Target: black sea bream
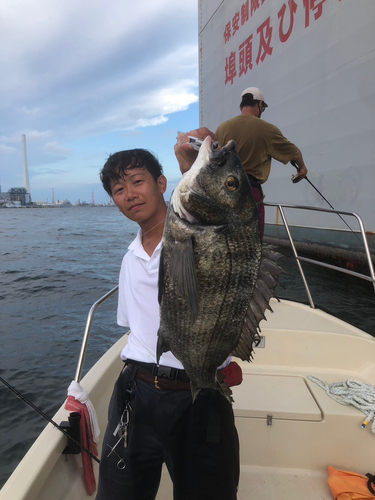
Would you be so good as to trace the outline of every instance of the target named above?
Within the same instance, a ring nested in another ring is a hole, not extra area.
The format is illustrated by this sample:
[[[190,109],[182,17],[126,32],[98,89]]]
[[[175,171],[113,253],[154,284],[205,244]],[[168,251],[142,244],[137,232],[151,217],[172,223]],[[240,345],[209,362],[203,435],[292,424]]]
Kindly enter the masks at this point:
[[[211,138],[207,137],[200,148],[197,160],[183,177],[173,193],[170,201],[164,233],[159,276],[159,300],[161,308],[161,320],[158,336],[157,359],[163,352],[171,351],[182,363],[191,381],[193,399],[202,388],[214,388],[222,391],[231,400],[231,391],[227,385],[220,383],[221,377],[217,369],[231,354],[250,362],[254,342],[258,340],[258,326],[275,288],[280,268],[275,262],[277,254],[264,250],[261,240],[259,218],[249,182],[235,148],[235,143],[231,140],[222,150],[214,149]]]

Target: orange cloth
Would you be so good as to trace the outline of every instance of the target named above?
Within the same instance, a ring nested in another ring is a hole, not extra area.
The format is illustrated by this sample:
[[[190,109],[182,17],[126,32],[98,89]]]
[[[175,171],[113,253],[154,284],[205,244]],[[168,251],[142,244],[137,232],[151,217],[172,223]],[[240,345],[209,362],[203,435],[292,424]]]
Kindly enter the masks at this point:
[[[354,472],[336,469],[335,467],[329,465],[328,469],[329,477],[327,481],[335,500],[375,500],[375,496],[370,492],[367,485],[368,479],[367,477]]]
[[[81,421],[80,425],[81,431],[81,442],[84,447],[91,452],[94,456],[98,456],[97,447],[93,439],[91,428],[89,411],[86,405],[81,403],[72,396],[68,396],[65,408],[70,411],[81,413]],[[91,496],[96,491],[96,483],[93,469],[92,458],[87,453],[82,451],[81,453],[84,472],[84,479],[87,493]]]

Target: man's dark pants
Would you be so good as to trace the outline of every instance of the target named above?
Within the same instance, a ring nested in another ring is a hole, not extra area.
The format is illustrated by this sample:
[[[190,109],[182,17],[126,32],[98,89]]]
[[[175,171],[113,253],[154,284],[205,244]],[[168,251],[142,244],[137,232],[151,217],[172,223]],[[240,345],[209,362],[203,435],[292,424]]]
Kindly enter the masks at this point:
[[[129,365],[122,374],[115,386],[109,408],[109,421],[103,444],[97,500],[155,500],[160,481],[162,465],[165,462],[173,482],[174,500],[206,500],[211,497],[217,500],[235,500],[239,477],[239,446],[237,432],[235,427],[232,406],[219,392],[213,389],[201,390],[193,404],[190,390],[159,390],[151,383],[135,378],[136,365]],[[128,445],[125,449],[122,441],[118,444],[114,453],[107,457],[114,445],[118,440],[118,436],[113,436],[121,415],[118,403],[122,398],[118,391],[124,392],[130,380],[135,380],[136,384],[135,394],[130,403],[133,410],[128,436]],[[120,457],[124,459],[126,467],[122,470],[117,467]]]

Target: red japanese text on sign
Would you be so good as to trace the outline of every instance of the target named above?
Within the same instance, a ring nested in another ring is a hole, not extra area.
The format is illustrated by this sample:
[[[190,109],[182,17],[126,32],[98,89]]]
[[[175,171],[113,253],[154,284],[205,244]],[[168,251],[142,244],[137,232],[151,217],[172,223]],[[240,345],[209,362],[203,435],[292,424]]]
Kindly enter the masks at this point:
[[[224,34],[225,45],[230,39],[231,37],[231,24],[229,23],[227,23],[225,27]]]
[[[310,11],[314,11],[314,16],[315,20],[319,19],[322,15],[323,9],[323,5],[326,0],[303,0],[303,5],[305,9],[305,25],[306,29],[309,26],[310,22]]]
[[[326,0],[284,0],[284,1],[278,13],[279,27],[279,39],[283,44],[290,38],[293,31],[298,7],[303,6],[305,15],[305,29],[310,25],[310,16],[314,15],[316,21],[323,15],[323,8]],[[225,74],[225,85],[229,82],[232,84],[237,75],[237,68],[239,77],[240,77],[253,69],[253,33],[240,44],[237,52],[232,51],[229,57],[226,57]],[[226,44],[243,25],[250,20],[249,18],[266,0],[247,0],[242,5],[240,11],[235,14],[232,20],[225,25],[224,40]],[[271,23],[271,17],[268,17],[258,28],[256,32],[259,37],[258,55],[255,61],[257,65],[264,61],[267,55],[272,55],[273,49],[271,44],[273,31]],[[236,60],[238,54],[238,68]]]
[[[226,58],[226,64],[225,68],[226,76],[225,84],[226,84],[230,81],[232,86],[233,82],[233,81],[237,74],[236,69],[236,54],[235,52],[231,52],[230,56]]]
[[[249,0],[247,0],[241,7],[241,26],[243,26],[249,19]]]
[[[260,0],[251,0],[251,17],[255,11],[260,8]]]
[[[232,20],[232,24],[233,36],[234,36],[237,30],[238,32],[240,28],[239,23],[240,19],[240,15],[238,11],[233,18]]]
[[[239,46],[239,77],[246,73],[253,68],[252,57],[252,45],[253,35],[251,35]]]
[[[228,22],[225,26],[224,34],[224,38],[225,44],[235,35],[237,31],[249,21],[250,15],[252,16],[254,12],[260,8],[264,4],[265,0],[246,0],[241,6],[240,10],[235,13],[231,21]]]
[[[278,14],[278,18],[280,19],[279,28],[279,38],[282,43],[286,42],[289,38],[292,32],[294,24],[294,17],[297,10],[297,3],[293,0],[288,0],[289,12],[289,29],[285,34],[284,29],[284,18],[287,7],[288,6],[284,3]]]
[[[265,0],[251,0],[251,17],[255,11],[260,8],[260,6],[264,4]]]
[[[273,47],[271,47],[271,42],[273,29],[270,23],[270,17],[257,29],[257,33],[260,34],[260,40],[259,49],[256,61],[257,66],[261,59],[262,63],[267,55],[271,55],[273,51]]]

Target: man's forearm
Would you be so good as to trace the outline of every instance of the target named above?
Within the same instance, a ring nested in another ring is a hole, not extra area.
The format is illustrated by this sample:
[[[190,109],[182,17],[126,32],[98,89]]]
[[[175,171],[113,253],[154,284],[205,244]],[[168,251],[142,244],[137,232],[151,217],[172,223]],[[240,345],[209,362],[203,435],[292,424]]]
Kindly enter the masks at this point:
[[[308,171],[305,165],[302,153],[301,152],[298,148],[296,154],[292,157],[291,161],[294,161],[297,165],[299,168],[299,176],[302,178],[306,177],[308,172]]]
[[[200,128],[186,133],[178,132],[177,142],[174,148],[175,154],[179,164],[181,173],[183,174],[190,169],[191,166],[194,162],[198,154],[198,153],[189,143],[189,135],[204,140],[209,134],[215,141],[216,139],[215,134],[205,127]]]

